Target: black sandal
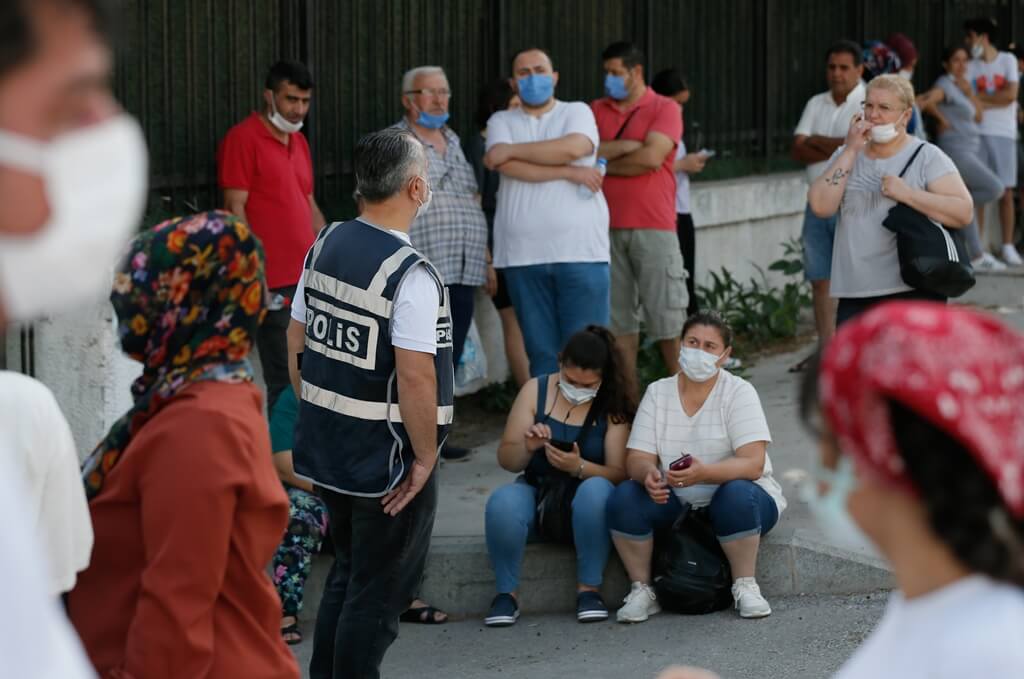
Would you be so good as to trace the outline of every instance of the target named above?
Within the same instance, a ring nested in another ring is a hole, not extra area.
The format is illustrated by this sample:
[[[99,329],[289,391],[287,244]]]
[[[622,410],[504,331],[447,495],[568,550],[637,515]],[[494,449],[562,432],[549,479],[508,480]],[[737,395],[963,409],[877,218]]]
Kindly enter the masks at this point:
[[[400,615],[400,620],[404,622],[432,625],[445,624],[448,620],[447,613],[435,607],[427,605],[422,607],[410,608]],[[439,620],[437,616],[438,612],[445,617]]]
[[[296,645],[302,643],[303,637],[299,629],[297,621],[296,622],[281,628],[281,635],[287,645]],[[291,638],[286,638],[290,635],[295,635]]]

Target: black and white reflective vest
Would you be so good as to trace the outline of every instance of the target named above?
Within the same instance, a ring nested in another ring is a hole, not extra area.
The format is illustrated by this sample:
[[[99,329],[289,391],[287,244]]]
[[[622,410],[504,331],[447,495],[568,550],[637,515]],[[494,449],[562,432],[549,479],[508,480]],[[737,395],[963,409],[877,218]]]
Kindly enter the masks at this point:
[[[448,294],[438,272],[422,254],[388,231],[357,220],[325,226],[305,262],[306,339],[302,360],[300,405],[293,450],[295,473],[319,486],[352,496],[384,496],[404,479],[415,457],[400,413],[395,354],[391,339],[392,304],[406,275],[417,265],[423,264],[438,286],[441,303],[437,313],[437,350],[436,357],[438,446],[442,446],[453,418],[454,385],[452,331]]]

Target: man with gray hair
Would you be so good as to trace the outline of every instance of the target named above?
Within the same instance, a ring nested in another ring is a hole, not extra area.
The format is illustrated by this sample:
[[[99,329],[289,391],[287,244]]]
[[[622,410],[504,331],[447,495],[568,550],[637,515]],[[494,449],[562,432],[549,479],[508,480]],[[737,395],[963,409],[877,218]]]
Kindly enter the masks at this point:
[[[425,564],[437,501],[435,465],[453,415],[452,325],[447,291],[438,270],[410,243],[409,231],[415,217],[429,203],[431,191],[424,148],[409,131],[391,128],[362,137],[354,149],[354,172],[363,210],[358,219],[325,227],[308,254],[292,307],[288,333],[290,375],[300,402],[293,452],[295,474],[314,484],[327,507],[336,555],[317,614],[310,679],[376,678],[386,650],[397,636],[399,617],[413,597]]]
[[[479,191],[473,167],[465,157],[458,135],[447,126],[451,96],[448,81],[442,68],[435,66],[420,66],[405,73],[402,82],[402,104],[407,114],[394,126],[409,131],[424,145],[428,160],[428,178],[432,193],[429,211],[418,213],[410,231],[412,244],[436,266],[447,285],[452,306],[453,334],[453,363],[458,365],[473,316],[475,289],[486,282],[490,254],[487,249],[487,221],[478,198]],[[448,460],[468,456],[469,450],[446,445],[440,454]]]

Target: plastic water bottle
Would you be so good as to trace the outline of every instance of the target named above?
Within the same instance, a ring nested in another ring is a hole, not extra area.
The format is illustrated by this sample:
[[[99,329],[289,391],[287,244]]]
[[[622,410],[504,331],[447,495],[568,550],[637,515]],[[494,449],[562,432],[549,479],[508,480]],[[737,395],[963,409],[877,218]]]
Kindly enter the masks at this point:
[[[595,166],[603,177],[606,173],[607,169],[607,158],[601,157],[597,159]],[[578,188],[578,191],[581,198],[591,198],[596,194],[585,185],[580,184]]]

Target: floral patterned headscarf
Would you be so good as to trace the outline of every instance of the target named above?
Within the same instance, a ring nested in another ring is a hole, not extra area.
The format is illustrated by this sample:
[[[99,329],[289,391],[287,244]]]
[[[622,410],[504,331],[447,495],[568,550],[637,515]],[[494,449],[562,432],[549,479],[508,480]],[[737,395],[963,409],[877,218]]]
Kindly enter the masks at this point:
[[[110,431],[84,463],[83,476],[88,498],[94,497],[133,436],[167,401],[194,382],[209,380],[239,382],[252,380],[251,366],[246,358],[253,345],[253,338],[265,313],[264,257],[262,247],[243,221],[227,212],[215,211],[169,220],[138,236],[116,275],[111,300],[118,318],[118,335],[125,354],[144,364],[142,375],[131,386],[135,405],[113,425]]]

